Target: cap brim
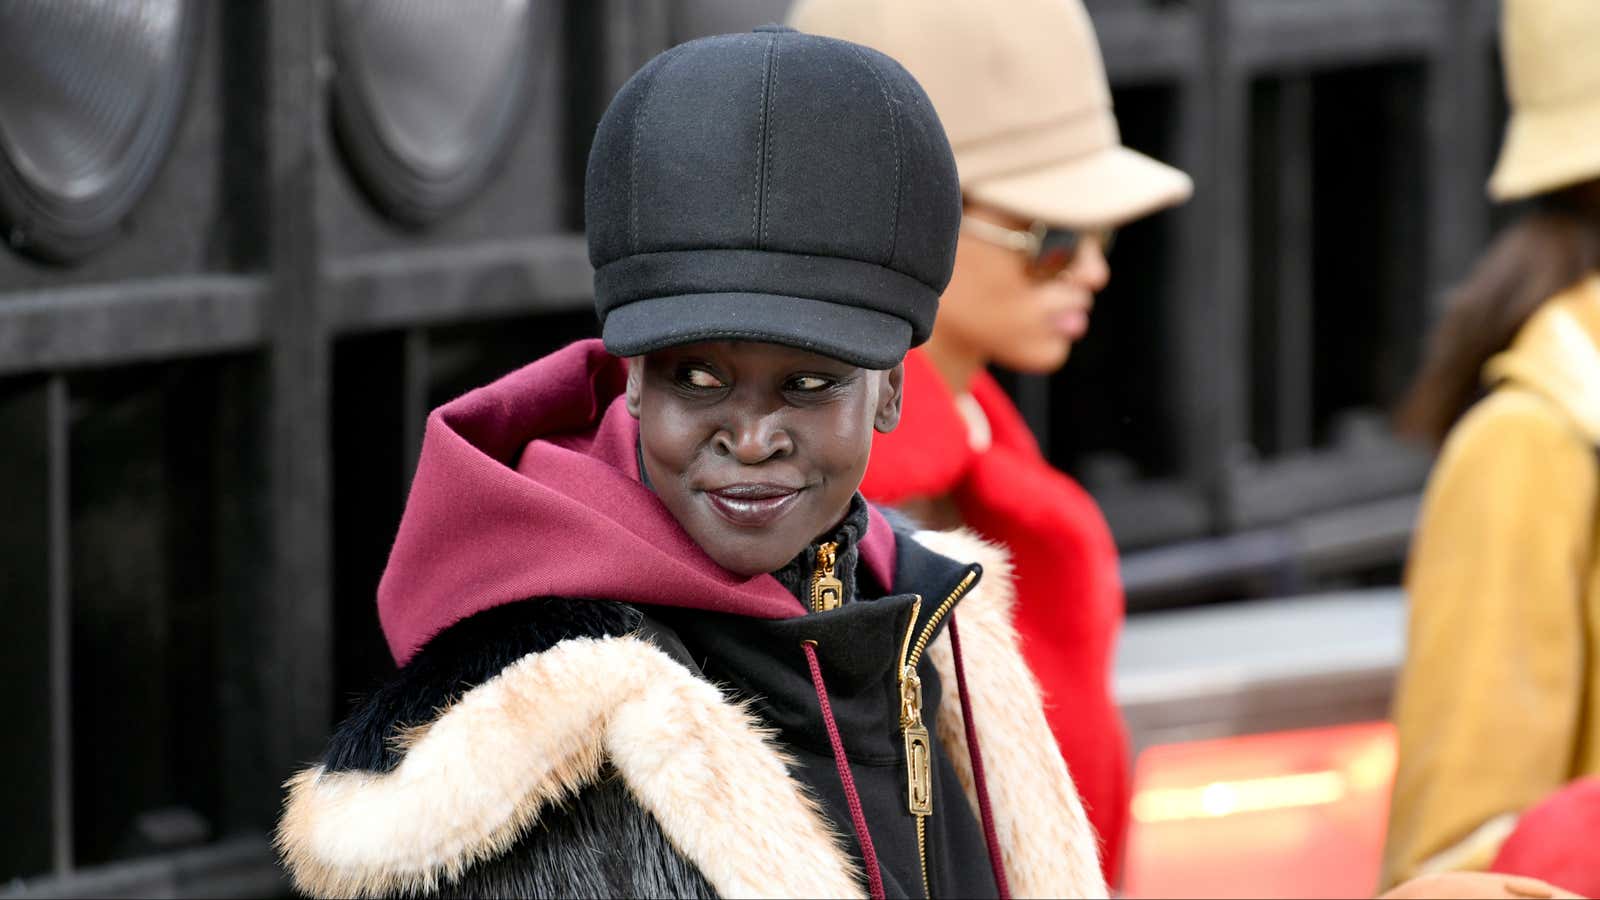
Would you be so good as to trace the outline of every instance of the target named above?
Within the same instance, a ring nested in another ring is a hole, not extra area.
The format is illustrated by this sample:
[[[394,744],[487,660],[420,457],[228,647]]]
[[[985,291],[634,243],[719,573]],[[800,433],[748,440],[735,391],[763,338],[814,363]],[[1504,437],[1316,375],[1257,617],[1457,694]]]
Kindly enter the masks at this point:
[[[1164,208],[1185,202],[1193,193],[1192,181],[1186,173],[1123,146],[1114,146],[1087,157],[1018,174],[992,178],[962,187],[968,197],[1017,215],[1056,226],[1080,228],[1118,226]]]
[[[756,293],[709,293],[661,297],[637,301],[615,309],[606,317],[601,336],[608,351],[619,356],[633,356],[683,344],[720,340],[736,340],[768,342],[814,352],[869,369],[886,370],[900,363],[911,345],[911,324],[901,318],[869,309],[807,298]]]
[[[1546,109],[1529,109],[1516,111],[1510,119],[1501,153],[1488,185],[1489,195],[1496,201],[1514,201],[1600,178],[1600,97]]]

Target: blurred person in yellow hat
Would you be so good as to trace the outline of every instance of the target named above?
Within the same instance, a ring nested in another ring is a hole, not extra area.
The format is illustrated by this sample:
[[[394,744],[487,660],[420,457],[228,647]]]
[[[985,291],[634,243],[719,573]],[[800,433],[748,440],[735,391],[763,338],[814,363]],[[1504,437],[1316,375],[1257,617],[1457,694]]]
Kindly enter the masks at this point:
[[[1450,303],[1434,331],[1423,367],[1398,415],[1402,428],[1442,446],[1427,488],[1405,576],[1410,605],[1408,648],[1394,709],[1401,748],[1383,867],[1385,885],[1425,873],[1487,868],[1536,803],[1583,776],[1600,774],[1600,3],[1595,0],[1504,0],[1501,38],[1512,114],[1488,192],[1497,201],[1532,200],[1533,208],[1499,234]],[[1539,842],[1571,842],[1575,857],[1600,866],[1600,832],[1544,827]],[[1507,870],[1559,882],[1566,874],[1521,862]]]
[[[1103,845],[1102,861],[1109,882],[1115,883],[1126,828],[1130,785],[1127,735],[1111,694],[1110,671],[1124,604],[1114,543],[1098,506],[1076,482],[1050,466],[1014,405],[986,370],[991,364],[1020,373],[1047,374],[1060,368],[1087,331],[1094,298],[1111,277],[1107,260],[1114,228],[1186,200],[1193,189],[1188,175],[1121,145],[1103,61],[1089,15],[1079,0],[800,0],[788,16],[793,27],[866,45],[894,57],[922,83],[951,141],[965,203],[954,271],[928,343],[905,359],[905,405],[899,431],[877,439],[862,490],[873,501],[901,507],[932,527],[968,526],[1009,548],[1017,576],[1016,623],[1029,664],[1045,691],[1052,728]]]

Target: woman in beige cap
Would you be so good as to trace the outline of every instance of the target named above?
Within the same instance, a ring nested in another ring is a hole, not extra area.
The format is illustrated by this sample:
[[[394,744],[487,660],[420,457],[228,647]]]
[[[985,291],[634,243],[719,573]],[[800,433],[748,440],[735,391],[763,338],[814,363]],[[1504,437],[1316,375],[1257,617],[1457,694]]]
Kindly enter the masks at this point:
[[[1546,878],[1581,890],[1558,861],[1563,851],[1592,872],[1600,853],[1600,833],[1553,833],[1534,841],[1546,861],[1500,850],[1525,811],[1580,776],[1600,774],[1600,350],[1600,3],[1595,0],[1505,0],[1502,36],[1512,116],[1489,192],[1499,202],[1537,197],[1537,208],[1503,231],[1456,295],[1435,332],[1426,362],[1401,413],[1402,425],[1443,446],[1427,490],[1406,578],[1411,607],[1407,658],[1394,707],[1401,749],[1385,856],[1386,884],[1428,871],[1493,868]]]
[[[1011,550],[1018,592],[1015,619],[1029,664],[1044,689],[1052,727],[1102,843],[1107,880],[1115,884],[1126,827],[1129,794],[1128,751],[1124,727],[1111,695],[1110,669],[1124,609],[1115,546],[1097,505],[1077,483],[1048,464],[1013,404],[985,370],[991,364],[1032,375],[1057,371],[1086,330],[1095,295],[1111,276],[1106,258],[1113,228],[1186,199],[1192,190],[1186,174],[1121,146],[1103,63],[1089,17],[1078,0],[801,0],[789,16],[795,28],[865,44],[896,58],[918,79],[933,102],[956,156],[966,208],[954,271],[929,342],[905,360],[906,403],[899,431],[878,437],[862,491],[874,501],[907,508],[931,526],[968,525]]]

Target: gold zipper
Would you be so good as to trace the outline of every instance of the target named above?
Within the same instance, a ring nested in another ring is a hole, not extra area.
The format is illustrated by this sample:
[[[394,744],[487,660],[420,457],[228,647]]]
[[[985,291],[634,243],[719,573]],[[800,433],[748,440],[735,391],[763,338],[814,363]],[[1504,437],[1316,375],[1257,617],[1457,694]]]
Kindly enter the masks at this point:
[[[901,650],[900,686],[901,698],[900,725],[904,742],[908,774],[907,797],[909,810],[916,820],[917,842],[925,895],[931,897],[926,846],[926,820],[932,813],[931,774],[931,745],[928,731],[922,719],[922,685],[916,668],[937,626],[975,582],[975,573],[970,571],[934,612],[912,647],[911,638],[921,606],[921,596],[915,598]]]
[[[969,570],[962,580],[934,612],[920,634],[906,664],[914,667],[918,664],[925,649],[938,625],[954,606],[971,588],[976,579],[976,573]]]
[[[841,580],[836,577],[835,570],[838,544],[834,542],[825,542],[818,546],[816,570],[811,585],[811,607],[813,612],[820,612],[835,609],[843,602],[843,585]]]

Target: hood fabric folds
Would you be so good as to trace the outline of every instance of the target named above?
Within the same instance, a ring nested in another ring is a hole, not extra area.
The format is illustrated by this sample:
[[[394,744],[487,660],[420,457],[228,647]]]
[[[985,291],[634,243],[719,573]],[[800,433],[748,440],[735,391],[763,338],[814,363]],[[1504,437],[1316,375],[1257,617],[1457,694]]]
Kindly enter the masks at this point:
[[[428,419],[416,475],[377,596],[380,622],[395,662],[402,666],[434,635],[455,622],[502,604],[540,597],[575,597],[698,609],[766,619],[791,618],[807,610],[770,574],[748,578],[723,570],[696,545],[639,477],[637,453],[638,425],[624,407],[625,363],[606,352],[599,340],[580,341],[434,410]],[[882,584],[892,585],[895,549],[892,528],[873,507],[860,557]]]

